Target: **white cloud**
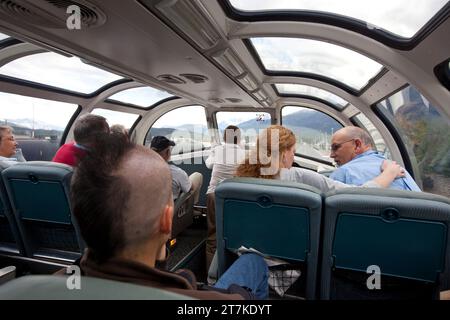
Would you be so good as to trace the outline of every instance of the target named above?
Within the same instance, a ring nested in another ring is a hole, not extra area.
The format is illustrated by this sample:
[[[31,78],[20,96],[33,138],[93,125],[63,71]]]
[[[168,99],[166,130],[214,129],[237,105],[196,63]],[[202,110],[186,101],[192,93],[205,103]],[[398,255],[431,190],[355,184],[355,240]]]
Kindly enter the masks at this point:
[[[137,88],[133,88],[121,91],[109,97],[109,99],[113,99],[122,102],[134,104],[140,106],[147,107],[152,105],[159,101],[167,98],[173,96],[167,92],[148,87],[141,87]]]
[[[182,107],[171,111],[165,114],[156,121],[153,127],[158,128],[172,128],[187,124],[202,125],[206,126],[206,116],[205,112],[204,107],[200,106],[189,106],[187,107]]]
[[[92,114],[94,114],[102,116],[106,118],[109,125],[111,126],[116,124],[120,124],[124,126],[126,127],[124,128],[130,129],[139,116],[139,115],[122,112],[104,109],[99,108],[95,108],[92,112]]]
[[[119,76],[86,64],[76,57],[68,58],[55,53],[47,52],[26,56],[13,61],[5,65],[0,68],[0,73],[4,75],[35,82],[82,93],[91,93],[103,86],[111,82],[123,78]]]
[[[343,47],[321,41],[307,39],[293,38],[284,38],[269,37],[265,38],[252,38],[251,40],[261,58],[262,62],[268,70],[292,71],[305,72],[322,75],[341,82],[356,89],[361,89],[373,77],[381,70],[382,65],[367,57],[356,52]]]
[[[52,126],[60,128],[65,128],[69,120],[77,108],[77,105],[66,103],[47,100],[0,92],[0,120],[29,119],[37,121],[35,122],[45,123]]]
[[[334,13],[358,19],[388,30],[394,33],[407,38],[411,37],[437,13],[447,2],[447,0],[376,0],[378,1],[348,0],[337,1],[335,0],[279,0],[275,1],[271,0],[230,0],[233,6],[246,11],[291,9],[320,11]]]

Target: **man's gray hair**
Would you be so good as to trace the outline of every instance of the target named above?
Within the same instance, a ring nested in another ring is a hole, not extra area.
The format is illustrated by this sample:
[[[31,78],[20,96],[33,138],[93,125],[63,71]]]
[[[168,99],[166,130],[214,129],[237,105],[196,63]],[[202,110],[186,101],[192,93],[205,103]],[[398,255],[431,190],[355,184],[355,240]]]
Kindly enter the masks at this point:
[[[346,134],[349,138],[354,139],[360,139],[365,145],[369,145],[373,147],[373,141],[370,135],[364,130],[358,127],[354,126],[350,126],[345,128]]]

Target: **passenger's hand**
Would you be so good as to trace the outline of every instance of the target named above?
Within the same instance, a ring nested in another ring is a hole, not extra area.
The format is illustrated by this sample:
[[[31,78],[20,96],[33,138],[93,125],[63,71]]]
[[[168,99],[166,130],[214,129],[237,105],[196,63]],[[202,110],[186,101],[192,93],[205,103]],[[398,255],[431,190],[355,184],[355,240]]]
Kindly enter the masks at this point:
[[[383,172],[386,171],[393,174],[394,176],[394,173],[397,178],[401,177],[404,177],[405,175],[405,169],[403,168],[398,164],[394,161],[386,160],[384,160],[382,164],[382,168],[381,169]]]

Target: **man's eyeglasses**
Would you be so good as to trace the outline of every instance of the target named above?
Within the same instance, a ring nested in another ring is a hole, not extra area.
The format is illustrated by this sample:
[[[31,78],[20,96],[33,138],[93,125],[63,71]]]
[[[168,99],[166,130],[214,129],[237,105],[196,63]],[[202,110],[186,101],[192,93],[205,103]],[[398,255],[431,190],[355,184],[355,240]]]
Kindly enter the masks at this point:
[[[330,149],[331,149],[332,152],[336,152],[342,145],[348,142],[355,140],[356,139],[352,139],[345,141],[338,144],[332,144]]]

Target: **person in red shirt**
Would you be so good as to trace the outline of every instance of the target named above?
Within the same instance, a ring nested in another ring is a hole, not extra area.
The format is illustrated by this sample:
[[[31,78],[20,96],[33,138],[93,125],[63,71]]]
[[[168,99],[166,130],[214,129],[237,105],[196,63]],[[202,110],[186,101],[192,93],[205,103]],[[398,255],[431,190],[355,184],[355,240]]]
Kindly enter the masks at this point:
[[[74,167],[78,162],[90,149],[95,147],[95,141],[99,134],[105,133],[109,134],[109,126],[105,118],[101,116],[91,114],[87,114],[80,117],[76,122],[74,128],[74,137],[75,141],[70,142],[63,145],[59,148],[52,160],[54,162],[63,163]]]

